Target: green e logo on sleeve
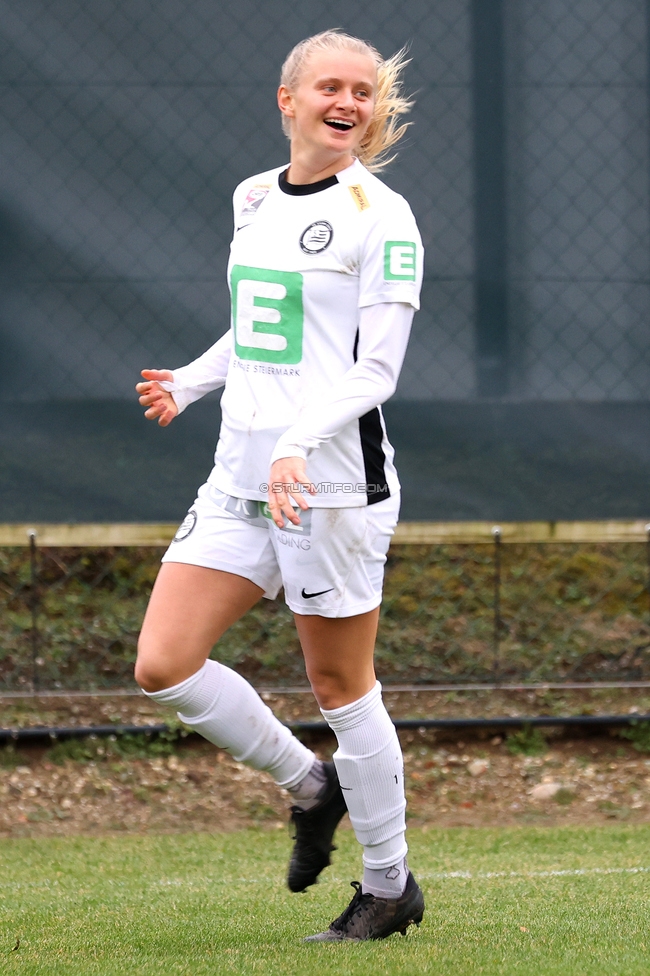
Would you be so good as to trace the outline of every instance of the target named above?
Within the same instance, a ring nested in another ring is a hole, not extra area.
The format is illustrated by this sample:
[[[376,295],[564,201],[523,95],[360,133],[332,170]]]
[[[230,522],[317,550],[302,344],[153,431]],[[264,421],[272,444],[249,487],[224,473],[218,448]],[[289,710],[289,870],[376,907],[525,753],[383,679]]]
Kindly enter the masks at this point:
[[[236,354],[242,359],[282,364],[296,364],[302,360],[303,313],[302,287],[303,275],[295,272],[285,272],[234,265],[231,274],[232,304]]]
[[[416,243],[407,241],[386,241],[384,255],[384,279],[388,281],[397,280],[414,281],[416,276]]]

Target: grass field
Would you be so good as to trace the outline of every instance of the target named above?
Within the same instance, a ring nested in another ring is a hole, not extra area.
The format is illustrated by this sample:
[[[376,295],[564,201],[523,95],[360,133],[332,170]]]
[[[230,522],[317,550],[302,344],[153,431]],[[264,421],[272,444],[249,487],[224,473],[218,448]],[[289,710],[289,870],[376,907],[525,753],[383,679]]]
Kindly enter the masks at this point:
[[[601,829],[424,830],[411,832],[411,859],[428,901],[422,928],[377,944],[304,945],[301,937],[324,928],[353,894],[346,882],[358,875],[358,854],[351,831],[341,833],[341,848],[325,882],[303,895],[290,895],[282,885],[289,839],[280,831],[154,836],[56,839],[15,839],[0,842],[0,972],[51,976],[199,976],[224,973],[338,976],[502,974],[506,976],[646,976],[650,968],[649,898],[650,894],[650,827],[616,827]]]

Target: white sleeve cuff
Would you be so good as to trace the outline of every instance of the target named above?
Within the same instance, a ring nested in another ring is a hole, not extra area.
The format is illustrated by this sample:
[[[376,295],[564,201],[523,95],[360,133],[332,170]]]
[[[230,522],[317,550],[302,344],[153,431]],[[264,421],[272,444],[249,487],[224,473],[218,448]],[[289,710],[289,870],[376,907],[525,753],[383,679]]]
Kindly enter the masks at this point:
[[[276,461],[283,458],[298,457],[306,461],[308,455],[306,450],[301,446],[294,442],[285,442],[284,435],[279,438],[270,460],[271,465]]]
[[[160,382],[161,387],[172,395],[180,413],[191,403],[224,385],[228,370],[232,348],[232,331],[228,331],[200,357],[187,365],[173,370],[173,381]]]
[[[200,397],[191,397],[191,391],[178,386],[174,381],[162,381],[158,384],[167,392],[171,392],[179,414],[183,412],[189,404]]]

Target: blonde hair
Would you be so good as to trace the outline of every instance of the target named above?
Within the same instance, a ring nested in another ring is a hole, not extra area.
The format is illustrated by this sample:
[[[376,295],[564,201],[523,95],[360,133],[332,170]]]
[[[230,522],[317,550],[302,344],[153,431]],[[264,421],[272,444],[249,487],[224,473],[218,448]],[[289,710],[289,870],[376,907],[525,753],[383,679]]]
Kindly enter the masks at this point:
[[[406,57],[407,49],[403,48],[386,61],[373,45],[336,29],[332,29],[305,39],[294,47],[286,58],[281,71],[281,85],[293,92],[309,59],[314,53],[322,51],[350,51],[367,56],[374,62],[377,72],[377,85],[372,119],[362,142],[355,153],[361,163],[373,173],[386,167],[396,156],[388,156],[388,152],[402,137],[411,123],[399,123],[398,118],[409,111],[413,103],[403,95],[401,74],[409,61]],[[282,126],[285,134],[289,139],[291,135],[291,120],[283,115]]]

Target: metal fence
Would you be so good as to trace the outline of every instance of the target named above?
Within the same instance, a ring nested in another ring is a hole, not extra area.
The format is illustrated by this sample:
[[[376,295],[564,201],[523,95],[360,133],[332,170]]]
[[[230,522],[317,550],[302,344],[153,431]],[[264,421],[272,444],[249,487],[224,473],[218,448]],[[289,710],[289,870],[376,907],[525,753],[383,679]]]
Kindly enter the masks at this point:
[[[437,526],[407,524],[390,550],[377,649],[377,670],[384,683],[466,683],[650,681],[650,533],[642,524],[599,528],[540,526]],[[131,686],[138,630],[163,549],[159,547],[41,547],[33,534],[29,546],[0,548],[0,691],[89,690]],[[258,686],[305,685],[306,681],[292,616],[281,600],[262,601],[226,634],[215,651],[218,659],[238,669]],[[583,541],[591,536],[611,541]]]
[[[179,365],[198,355],[227,328],[229,316],[225,269],[232,228],[231,193],[241,179],[285,162],[289,154],[275,103],[280,65],[291,47],[305,36],[335,25],[369,36],[387,55],[410,42],[413,58],[406,84],[418,94],[413,133],[389,181],[410,197],[430,246],[425,305],[402,385],[406,396],[467,396],[473,390],[472,337],[472,184],[470,7],[467,2],[433,4],[416,0],[401,11],[386,3],[347,4],[336,0],[325,10],[313,0],[208,4],[199,0],[166,0],[134,6],[130,0],[32,0],[20,4],[0,2],[0,109],[5,153],[0,185],[5,204],[6,266],[3,319],[12,342],[15,367],[0,393],[3,400],[132,398],[134,378],[145,363]]]
[[[650,360],[648,348],[649,270],[647,13],[645,0],[440,0],[416,0],[398,9],[384,2],[332,3],[244,0],[208,4],[202,0],[160,0],[133,5],[129,0],[4,0],[0,5],[0,119],[3,139],[2,200],[3,265],[2,318],[15,367],[3,382],[2,400],[131,397],[134,377],[146,362],[179,365],[198,354],[228,326],[224,266],[231,229],[230,196],[237,181],[288,158],[274,102],[280,63],[300,38],[335,24],[372,39],[386,55],[409,43],[412,56],[406,84],[416,95],[412,131],[387,180],[409,198],[421,226],[428,256],[423,305],[399,389],[405,399],[465,399],[483,395],[532,399],[647,400]]]
[[[638,517],[650,463],[646,443],[650,378],[649,46],[647,0],[415,0],[400,6],[381,0],[355,2],[208,0],[0,0],[0,129],[4,149],[0,180],[0,345],[4,366],[0,399],[5,403],[0,456],[6,475],[0,486],[0,520],[179,519],[192,497],[177,490],[188,464],[138,426],[132,387],[143,365],[177,366],[195,357],[227,328],[229,312],[224,270],[231,227],[230,198],[238,180],[288,159],[273,99],[281,62],[293,43],[334,24],[372,40],[386,56],[410,43],[406,85],[415,94],[414,125],[386,179],[413,205],[428,252],[423,297],[397,395],[409,431],[396,440],[421,443],[423,400],[440,430],[454,429],[433,459],[420,449],[404,494],[409,518],[526,518]],[[516,490],[505,514],[498,512],[482,458],[485,439],[510,469]],[[206,473],[217,420],[205,441],[199,405],[183,419],[186,442],[200,444],[191,458],[193,486]],[[458,507],[436,500],[437,510],[425,513],[420,502],[433,475],[450,484]],[[535,497],[532,514],[522,511],[514,496],[529,496],[557,470],[561,504]],[[146,454],[165,492],[153,499],[140,460]],[[597,481],[593,502],[571,496],[571,481]],[[636,489],[628,499],[605,483],[613,470]],[[552,413],[532,409],[569,401],[574,405],[558,425]],[[607,407],[628,407],[626,443],[611,434],[621,429],[619,414]],[[459,442],[471,444],[457,491]],[[524,456],[514,431],[528,433],[532,459]],[[482,401],[487,397],[501,409],[488,424]],[[561,479],[578,459],[578,476]],[[173,499],[163,513],[161,495]]]

